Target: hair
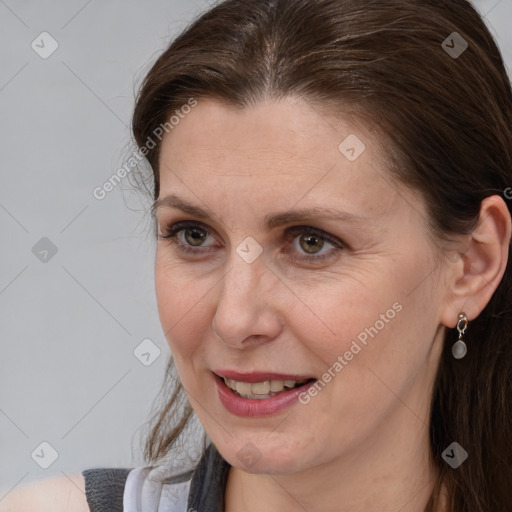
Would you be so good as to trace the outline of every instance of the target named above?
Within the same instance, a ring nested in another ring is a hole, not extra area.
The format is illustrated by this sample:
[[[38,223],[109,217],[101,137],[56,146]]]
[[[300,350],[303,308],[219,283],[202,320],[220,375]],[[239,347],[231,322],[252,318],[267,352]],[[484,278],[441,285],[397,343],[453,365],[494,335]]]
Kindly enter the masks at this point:
[[[138,148],[148,147],[158,128],[192,99],[215,99],[242,109],[260,101],[296,96],[316,105],[355,116],[379,133],[391,162],[389,175],[422,194],[426,204],[432,233],[445,241],[457,234],[471,233],[476,226],[482,200],[493,194],[503,195],[512,184],[512,87],[496,42],[477,11],[468,0],[225,0],[196,18],[161,54],[143,80],[135,104],[132,127]],[[430,427],[431,457],[439,472],[425,512],[436,512],[443,487],[447,490],[449,511],[457,512],[512,511],[512,336],[512,297],[510,246],[506,272],[483,312],[469,324],[465,338],[469,348],[465,359],[457,360],[450,354],[457,330],[447,330],[431,400]],[[150,420],[154,425],[146,441],[144,456],[148,462],[157,462],[172,449],[194,412],[188,403],[177,413],[183,391],[170,357],[162,387],[168,394],[163,408]],[[468,452],[469,458],[456,469],[450,468],[441,455],[454,440]],[[159,196],[160,137],[146,155],[152,170],[154,200]],[[442,43],[455,32],[467,42],[468,48],[457,58],[445,51]]]

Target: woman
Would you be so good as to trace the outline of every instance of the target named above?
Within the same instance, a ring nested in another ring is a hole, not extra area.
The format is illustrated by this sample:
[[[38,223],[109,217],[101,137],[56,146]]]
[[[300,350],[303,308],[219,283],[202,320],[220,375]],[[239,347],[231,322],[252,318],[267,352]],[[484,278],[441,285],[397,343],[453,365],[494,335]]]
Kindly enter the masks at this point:
[[[160,318],[172,355],[164,389],[171,390],[147,440],[145,468],[84,470],[88,504],[93,511],[103,499],[112,509],[174,511],[344,511],[504,512],[512,510],[512,438],[511,272],[510,267],[512,156],[512,91],[498,48],[475,9],[465,0],[227,0],[212,8],[185,30],[158,59],[142,83],[132,120],[139,151],[151,163],[157,248],[155,279]],[[208,435],[197,468],[180,471],[178,442],[194,414]]]

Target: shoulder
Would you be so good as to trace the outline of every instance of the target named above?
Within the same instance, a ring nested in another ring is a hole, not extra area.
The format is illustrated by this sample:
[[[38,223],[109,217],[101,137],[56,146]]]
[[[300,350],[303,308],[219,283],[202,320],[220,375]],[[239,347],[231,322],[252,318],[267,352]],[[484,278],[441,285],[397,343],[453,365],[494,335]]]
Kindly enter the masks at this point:
[[[54,477],[29,483],[21,486],[8,493],[0,502],[0,512],[90,512],[85,492],[85,477],[80,473],[61,477]]]

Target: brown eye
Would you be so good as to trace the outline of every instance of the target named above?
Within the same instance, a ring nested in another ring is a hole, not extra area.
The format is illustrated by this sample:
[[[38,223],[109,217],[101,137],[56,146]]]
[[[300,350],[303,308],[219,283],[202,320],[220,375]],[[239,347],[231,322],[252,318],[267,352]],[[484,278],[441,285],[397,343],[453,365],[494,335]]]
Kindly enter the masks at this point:
[[[208,251],[215,250],[215,239],[208,230],[196,222],[184,221],[167,226],[163,229],[164,234],[159,235],[159,239],[171,243],[176,249],[189,254],[204,254]]]
[[[286,234],[286,238],[291,241],[289,248],[285,250],[286,253],[293,254],[291,258],[304,263],[317,263],[338,257],[341,250],[345,248],[345,244],[338,238],[319,229],[308,226],[295,226],[288,229]]]
[[[324,245],[324,241],[320,238],[315,235],[307,234],[300,237],[299,242],[302,249],[307,253],[311,254],[315,254],[322,249]]]
[[[204,230],[195,228],[189,228],[182,231],[184,233],[184,237],[187,243],[193,246],[201,246],[204,241],[207,237],[207,233]]]

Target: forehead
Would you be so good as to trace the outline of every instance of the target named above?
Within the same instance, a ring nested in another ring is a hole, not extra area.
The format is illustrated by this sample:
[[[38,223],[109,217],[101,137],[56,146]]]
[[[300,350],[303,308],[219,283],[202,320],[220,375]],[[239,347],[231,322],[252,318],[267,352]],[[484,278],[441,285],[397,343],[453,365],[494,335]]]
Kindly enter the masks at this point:
[[[355,127],[355,118],[335,117],[304,100],[292,97],[288,97],[280,100],[266,100],[250,106],[240,108],[212,99],[201,99],[197,106],[181,118],[178,125],[165,135],[162,145],[161,158],[165,159],[177,154],[182,157],[181,147],[185,145],[187,149],[193,145],[197,152],[192,155],[188,155],[188,159],[202,156],[211,159],[219,158],[229,152],[233,154],[240,153],[254,157],[260,154],[263,158],[270,153],[274,159],[279,157],[295,159],[307,157],[317,161],[326,150],[334,158],[340,157],[339,144],[350,135],[356,135],[375,151],[378,141],[375,135],[370,135],[361,122]],[[206,151],[206,155],[199,154]]]
[[[363,216],[372,209],[377,212],[396,199],[396,185],[391,183],[387,169],[388,164],[380,148],[380,141],[361,123],[355,123],[347,118],[330,116],[307,102],[296,98],[288,98],[278,101],[265,101],[243,109],[239,109],[211,99],[203,100],[164,137],[160,153],[160,197],[179,191],[190,199],[207,199],[228,202],[260,211],[272,205],[274,210],[278,199],[282,208],[290,208],[300,202],[301,207],[314,207],[327,203]]]

